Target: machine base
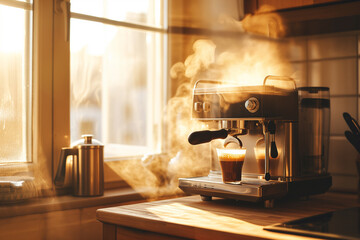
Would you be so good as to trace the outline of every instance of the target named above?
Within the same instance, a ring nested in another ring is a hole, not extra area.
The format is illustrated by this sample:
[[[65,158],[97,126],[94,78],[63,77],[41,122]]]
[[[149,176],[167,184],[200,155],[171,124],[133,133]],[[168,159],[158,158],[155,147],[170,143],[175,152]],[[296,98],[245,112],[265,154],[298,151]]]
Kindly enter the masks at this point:
[[[268,205],[273,205],[273,201],[267,201],[288,197],[296,197],[307,196],[326,192],[332,186],[332,178],[330,175],[299,179],[292,181],[280,181],[272,180],[268,181],[261,179],[248,178],[244,177],[241,184],[226,184],[222,182],[221,174],[217,176],[211,175],[212,176],[189,178],[179,178],[179,186],[184,192],[192,194],[200,194],[203,201],[208,201],[215,197],[234,199],[253,202],[260,202],[264,201]]]

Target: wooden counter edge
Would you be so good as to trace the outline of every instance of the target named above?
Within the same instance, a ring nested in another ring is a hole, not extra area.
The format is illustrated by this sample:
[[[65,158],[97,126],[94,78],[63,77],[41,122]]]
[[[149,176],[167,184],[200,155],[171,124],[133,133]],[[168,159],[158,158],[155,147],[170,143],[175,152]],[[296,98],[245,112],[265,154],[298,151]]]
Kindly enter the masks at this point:
[[[197,227],[175,223],[153,218],[147,218],[143,216],[132,216],[127,214],[115,213],[110,210],[104,209],[98,209],[96,212],[96,218],[104,224],[109,225],[113,225],[134,229],[156,233],[163,235],[167,235],[190,239],[204,239],[213,240],[225,239],[260,240],[276,239],[279,240],[309,240],[309,237],[305,237],[281,233],[277,233],[263,230],[263,226],[259,226],[259,231],[242,233],[236,232],[227,232],[219,230],[215,230],[210,228]],[[120,235],[118,231],[116,235]]]

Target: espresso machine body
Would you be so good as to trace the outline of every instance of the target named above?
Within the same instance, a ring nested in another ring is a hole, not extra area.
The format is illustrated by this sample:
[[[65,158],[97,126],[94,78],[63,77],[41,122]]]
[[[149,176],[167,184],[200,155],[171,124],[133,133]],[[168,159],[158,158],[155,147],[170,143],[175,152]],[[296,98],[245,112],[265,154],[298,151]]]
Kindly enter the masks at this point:
[[[299,123],[299,112],[302,119],[304,115],[299,109],[299,101],[298,90],[293,80],[285,77],[267,76],[262,86],[238,86],[231,83],[222,83],[210,80],[200,80],[194,85],[192,118],[216,127],[202,135],[204,131],[195,132],[189,136],[189,143],[196,144],[210,142],[210,151],[212,155],[211,170],[208,176],[192,178],[179,178],[179,187],[186,192],[201,195],[203,200],[209,200],[212,196],[230,198],[248,201],[265,201],[265,205],[271,205],[275,199],[291,195],[296,196],[305,196],[325,192],[331,187],[331,177],[327,172],[327,154],[322,158],[323,162],[317,161],[317,169],[310,173],[306,167],[311,159],[307,157],[307,165],[303,163],[304,159],[299,141],[304,141],[307,136],[312,136],[308,131],[304,137],[303,124]],[[220,167],[214,149],[234,137],[240,140],[243,146],[247,149],[242,172],[243,180],[242,185],[228,184],[222,182]],[[323,146],[329,143],[325,142]],[[273,85],[268,84],[270,81]]]

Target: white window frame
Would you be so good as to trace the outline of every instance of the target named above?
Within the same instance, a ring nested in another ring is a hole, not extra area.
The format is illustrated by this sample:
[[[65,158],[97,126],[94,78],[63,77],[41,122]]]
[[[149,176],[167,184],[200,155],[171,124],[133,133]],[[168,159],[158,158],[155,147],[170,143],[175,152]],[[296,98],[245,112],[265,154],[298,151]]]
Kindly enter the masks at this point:
[[[27,175],[31,174],[41,180],[41,186],[38,188],[47,189],[52,188],[52,173],[51,169],[52,163],[52,116],[52,91],[53,83],[52,79],[53,71],[53,44],[52,40],[53,24],[52,18],[53,6],[53,1],[33,0],[33,4],[29,3],[3,0],[1,4],[27,9],[33,9],[33,16],[32,52],[32,61],[29,65],[32,69],[31,73],[32,91],[31,102],[26,104],[31,107],[31,113],[29,117],[31,124],[31,133],[27,135],[32,139],[25,144],[29,144],[27,152],[31,158],[29,162],[13,163],[8,163],[0,164],[1,175]]]
[[[20,172],[27,172],[30,167],[32,169],[33,158],[32,153],[32,134],[31,130],[32,122],[32,110],[31,112],[32,101],[26,101],[32,96],[29,96],[29,92],[26,88],[22,88],[22,94],[25,96],[22,101],[23,108],[23,112],[25,112],[25,116],[26,120],[22,127],[23,131],[23,143],[30,143],[25,146],[26,156],[26,161],[21,161],[21,160],[13,162],[12,161],[0,163],[0,174],[1,176],[9,174],[17,174]],[[12,0],[0,0],[1,5],[25,10],[33,10],[32,8],[33,4],[26,2],[20,2]],[[26,63],[24,68],[25,75],[23,84],[27,84],[32,78],[31,73],[32,75],[32,61]],[[27,38],[25,54],[29,54],[29,49],[31,55],[33,50],[29,48],[33,42],[33,33],[29,33],[27,28],[25,28],[25,37]],[[29,18],[28,13],[30,12],[26,12],[26,18]],[[33,23],[28,22],[29,25],[33,25]],[[24,59],[29,59],[28,55]]]

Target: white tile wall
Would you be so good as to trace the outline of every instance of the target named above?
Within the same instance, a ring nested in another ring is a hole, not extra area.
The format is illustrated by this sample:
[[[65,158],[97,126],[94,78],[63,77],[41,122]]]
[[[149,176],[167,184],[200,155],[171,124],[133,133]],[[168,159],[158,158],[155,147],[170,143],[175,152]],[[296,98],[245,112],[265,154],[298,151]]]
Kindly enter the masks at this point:
[[[329,164],[329,169],[328,169],[331,174],[335,174],[350,175],[354,176],[358,175],[356,166],[357,152],[353,147],[353,146],[349,144],[346,138],[342,136],[335,136],[330,138]]]
[[[308,43],[308,55],[311,60],[317,59],[336,58],[343,57],[356,56],[357,46],[357,38],[355,34],[345,34],[342,36],[340,35],[328,37],[319,37],[309,38]]]
[[[357,95],[357,84],[356,80],[357,74],[357,63],[356,58],[350,58],[348,59],[340,59],[309,62],[309,84],[312,86],[325,86],[330,87],[330,95]]]
[[[294,80],[295,79],[297,87],[307,86],[308,85],[307,82],[307,65],[305,62],[301,62],[299,63],[292,63],[293,71],[293,75],[291,76]]]
[[[280,47],[283,52],[285,57],[292,61],[302,61],[306,60],[307,56],[306,47],[306,39],[298,38],[300,39],[289,39],[288,41],[280,43],[281,46]]]
[[[349,129],[344,119],[343,118],[343,112],[347,112],[352,116],[356,117],[357,113],[357,107],[356,100],[357,102],[357,97],[332,97],[330,100],[330,113],[330,134],[333,135],[339,135],[344,136],[344,131]]]

